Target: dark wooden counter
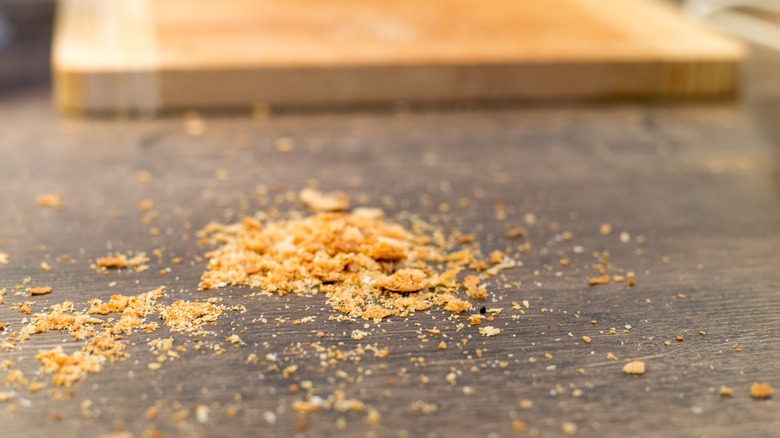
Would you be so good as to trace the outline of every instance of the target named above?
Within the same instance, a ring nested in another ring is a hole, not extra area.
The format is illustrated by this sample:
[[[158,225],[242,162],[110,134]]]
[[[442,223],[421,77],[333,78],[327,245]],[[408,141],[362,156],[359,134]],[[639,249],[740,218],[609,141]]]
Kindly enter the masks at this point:
[[[746,68],[746,92],[739,102],[674,105],[639,103],[390,111],[285,113],[263,121],[240,115],[206,116],[204,136],[188,136],[182,118],[77,120],[61,119],[51,109],[48,86],[31,84],[16,92],[0,86],[0,252],[9,253],[10,263],[0,266],[0,288],[9,288],[0,321],[12,324],[0,336],[2,342],[28,318],[10,305],[35,300],[34,311],[68,299],[83,307],[89,299],[118,293],[135,294],[165,285],[169,294],[162,301],[219,296],[228,304],[243,304],[248,312],[223,316],[210,340],[218,342],[239,329],[246,346],[227,348],[223,355],[191,349],[155,372],[146,366],[155,359],[145,342],[168,332],[131,335],[130,356],[85,379],[67,400],[52,400],[50,388],[33,395],[22,389],[13,400],[0,404],[2,436],[93,436],[119,428],[141,437],[153,425],[167,436],[364,436],[510,436],[514,419],[524,421],[527,435],[556,436],[573,422],[577,436],[766,436],[780,428],[780,410],[775,400],[752,400],[747,391],[754,380],[780,388],[780,125],[780,56],[757,49]],[[528,238],[535,249],[523,257],[524,267],[505,272],[509,280],[524,282],[521,288],[501,289],[491,282],[489,306],[505,309],[493,324],[504,332],[486,339],[469,327],[456,334],[454,322],[438,310],[368,325],[369,337],[357,342],[348,335],[367,323],[326,321],[331,312],[321,295],[245,298],[246,289],[196,290],[204,265],[194,232],[211,220],[232,221],[259,209],[255,188],[265,184],[272,195],[301,189],[311,178],[393,213],[405,210],[430,218],[447,201],[453,226],[475,233],[484,250],[504,249],[503,230],[522,223],[522,215],[533,212],[538,219]],[[343,391],[381,413],[378,425],[366,424],[364,413],[326,411],[303,416],[292,411],[291,383],[311,382],[324,398],[346,381]],[[292,353],[297,344],[317,341],[346,350],[369,343],[389,348],[387,359],[370,356],[320,371],[317,356]],[[151,251],[161,248],[162,262],[153,257],[149,272],[97,274],[88,264],[111,251]],[[612,264],[637,273],[637,286],[631,289],[619,284],[587,287],[593,251],[609,250]],[[64,333],[38,335],[0,358],[24,359],[13,366],[34,379],[40,364],[33,358],[37,349],[76,344]],[[299,368],[289,379],[244,361],[251,354],[275,353]],[[13,288],[28,278],[32,286],[52,285],[54,293],[38,297],[14,296]],[[38,194],[60,192],[66,211],[37,206]],[[620,372],[626,358],[645,360],[649,371],[641,377]],[[144,225],[135,206],[144,199],[153,200],[157,216]],[[448,336],[449,349],[437,350],[441,334],[421,343],[422,329],[437,327]],[[280,154],[273,145],[281,135],[292,138],[295,148]],[[315,315],[315,322],[299,325],[275,322],[275,318],[298,318]],[[554,224],[574,235],[570,242],[555,242]],[[211,407],[206,425],[196,422],[197,405]],[[495,219],[495,202],[507,205],[508,220]],[[143,415],[158,400],[165,404],[155,419]],[[528,299],[530,307],[522,316],[509,303]],[[558,250],[572,257],[573,266],[560,267]],[[721,384],[734,389],[732,398],[717,395]],[[436,412],[420,413],[420,402],[437,405]],[[462,373],[452,385],[444,379],[452,370]],[[598,233],[603,222],[613,225],[609,236]],[[138,182],[138,171],[150,172],[148,183]],[[176,335],[176,342],[192,346],[192,338]],[[470,335],[469,345],[456,349],[455,342]],[[471,197],[470,207],[457,206],[461,197]],[[190,412],[183,421],[173,419],[183,408]],[[622,230],[632,235],[629,243],[619,241]],[[523,398],[534,402],[530,409],[519,408]],[[46,273],[39,266],[44,260],[54,268]],[[424,357],[424,369],[411,358]],[[75,263],[58,260],[68,253]]]

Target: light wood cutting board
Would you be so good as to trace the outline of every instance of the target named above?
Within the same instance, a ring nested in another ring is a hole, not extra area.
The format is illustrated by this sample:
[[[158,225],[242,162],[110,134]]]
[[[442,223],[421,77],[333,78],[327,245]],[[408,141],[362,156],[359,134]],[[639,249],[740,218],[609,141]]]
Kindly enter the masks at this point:
[[[165,110],[241,107],[262,103],[272,106],[470,100],[527,100],[584,98],[706,98],[733,95],[743,49],[738,43],[691,24],[669,5],[652,0],[240,0],[60,0],[53,49],[55,100],[59,109],[71,113],[114,112],[154,113]]]

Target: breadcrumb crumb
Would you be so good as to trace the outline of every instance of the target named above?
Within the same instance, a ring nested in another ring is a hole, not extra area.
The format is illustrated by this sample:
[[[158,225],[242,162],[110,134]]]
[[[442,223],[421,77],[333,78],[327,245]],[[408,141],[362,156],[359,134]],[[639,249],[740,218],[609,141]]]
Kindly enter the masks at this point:
[[[750,389],[750,394],[752,398],[759,399],[767,399],[771,397],[773,393],[773,388],[769,384],[765,383],[754,382]]]
[[[52,287],[46,286],[44,287],[28,288],[27,291],[29,292],[31,296],[44,295],[48,294],[52,292]]]
[[[479,328],[479,331],[482,336],[489,337],[495,336],[501,333],[501,329],[496,328],[492,326],[485,326]]]
[[[646,370],[646,364],[642,361],[632,361],[625,364],[623,368],[623,373],[633,375],[643,375]]]

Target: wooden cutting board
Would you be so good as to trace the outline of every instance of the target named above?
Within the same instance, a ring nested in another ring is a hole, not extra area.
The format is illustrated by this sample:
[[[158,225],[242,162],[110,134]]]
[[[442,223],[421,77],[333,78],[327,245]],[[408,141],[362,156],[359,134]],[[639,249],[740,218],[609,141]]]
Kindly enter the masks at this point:
[[[699,27],[681,17],[675,9],[656,0],[283,0],[60,0],[53,51],[55,102],[66,113],[117,112],[153,113],[173,109],[245,107],[260,103],[272,106],[470,100],[528,100],[582,98],[705,98],[732,95],[737,84],[737,67],[744,54],[740,44]]]

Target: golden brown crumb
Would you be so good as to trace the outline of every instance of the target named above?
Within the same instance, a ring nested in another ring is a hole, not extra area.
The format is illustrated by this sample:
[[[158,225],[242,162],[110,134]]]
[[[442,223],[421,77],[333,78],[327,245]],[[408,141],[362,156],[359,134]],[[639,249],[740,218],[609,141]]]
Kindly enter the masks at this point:
[[[516,227],[518,228],[511,229],[506,232],[506,237],[510,239],[512,239],[520,237],[524,237],[528,234],[526,229],[521,227]]]
[[[465,244],[470,243],[475,241],[475,236],[472,234],[464,234],[460,236],[459,236],[457,240],[459,244]]]
[[[368,412],[365,420],[367,424],[372,425],[377,425],[381,421],[381,417],[380,413],[376,410],[371,408]]]
[[[390,275],[380,279],[376,282],[377,286],[381,287],[390,291],[406,293],[411,292],[415,292],[426,288],[429,283],[428,275],[424,272],[418,269],[404,268]]]
[[[590,286],[601,285],[609,283],[610,279],[609,275],[606,275],[606,274],[599,277],[593,277],[588,279],[588,285]]]
[[[236,406],[230,405],[225,408],[225,415],[228,419],[232,419],[236,417],[238,412],[238,408]]]
[[[33,296],[38,295],[43,295],[48,294],[52,292],[52,287],[45,286],[45,287],[28,288],[27,290],[29,294]]]
[[[773,393],[773,388],[769,384],[765,383],[754,382],[750,389],[750,394],[752,398],[759,399],[767,399],[771,397]]]
[[[80,340],[94,336],[95,332],[94,325],[102,323],[102,321],[82,314],[74,313],[74,306],[72,302],[68,301],[51,306],[48,312],[35,314],[30,323],[25,326],[20,330],[19,339],[23,341],[27,339],[34,334],[60,330],[68,330],[74,339]]]
[[[611,234],[612,228],[611,224],[607,223],[605,223],[601,225],[599,229],[600,234],[605,235]]]
[[[722,385],[719,389],[718,393],[720,394],[718,395],[725,397],[729,397],[733,395],[733,390],[730,388],[724,385]]]
[[[24,376],[21,370],[14,369],[9,371],[6,375],[3,380],[5,383],[12,384],[19,386],[25,386],[28,384],[28,380]]]
[[[0,252],[0,265],[6,265],[9,263],[10,259],[10,258],[9,254],[4,252]]]
[[[139,212],[147,212],[153,209],[154,205],[152,201],[147,199],[142,201],[138,204],[137,208]]]
[[[96,261],[97,266],[100,268],[124,268],[128,266],[127,258],[123,256],[110,256],[108,257],[98,258]]]
[[[301,414],[307,414],[315,412],[321,410],[321,405],[310,401],[303,401],[297,400],[292,403],[292,409]]]
[[[521,420],[513,420],[511,424],[512,429],[517,432],[521,432],[525,431],[526,427],[526,423]]]
[[[69,355],[64,353],[61,345],[49,350],[41,350],[35,357],[42,365],[41,370],[45,373],[53,375],[52,384],[59,386],[69,386],[74,383],[84,379],[88,373],[97,373],[102,371],[103,365],[105,358],[98,355],[86,354],[79,351],[73,353]]]
[[[622,371],[626,374],[636,375],[640,375],[644,374],[646,370],[646,364],[642,361],[632,361],[625,364]]]
[[[582,341],[587,344],[591,343],[591,338],[587,336],[582,336]]]
[[[58,207],[62,205],[62,195],[54,193],[56,194],[42,194],[37,196],[36,200],[39,206],[44,207]]]
[[[29,384],[27,389],[32,393],[34,393],[38,392],[48,386],[49,385],[45,382],[33,382]]]
[[[216,321],[221,316],[225,309],[225,306],[215,304],[211,302],[195,302],[177,301],[165,308],[159,310],[166,326],[173,332],[184,332],[194,334],[204,334],[203,326],[208,323]]]
[[[565,435],[572,435],[576,434],[578,428],[577,428],[576,424],[569,422],[564,422],[561,426],[562,430]]]
[[[104,272],[108,269],[120,269],[130,267],[136,272],[141,272],[146,271],[149,267],[149,259],[145,252],[139,252],[131,256],[123,254],[110,255],[96,260],[95,266],[99,272]]]
[[[469,275],[464,278],[463,282],[464,288],[465,286],[467,296],[472,299],[487,299],[487,290],[483,287],[479,287],[479,283],[480,281],[479,277],[473,275]]]
[[[299,197],[303,203],[313,211],[318,212],[341,211],[348,210],[350,203],[350,198],[346,193],[338,191],[325,193],[315,189],[309,188],[305,188],[299,193]]]

